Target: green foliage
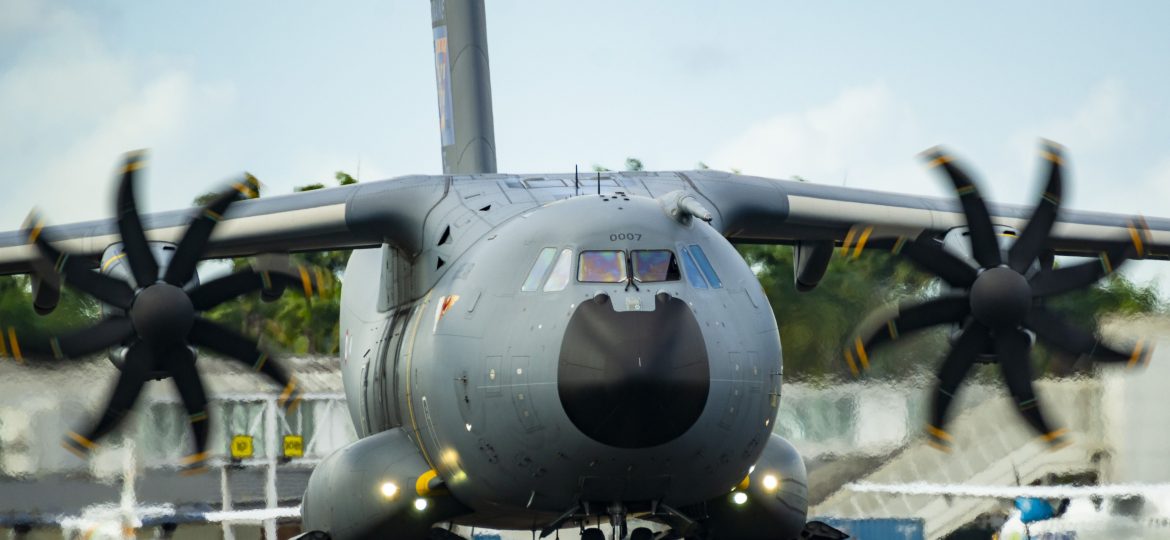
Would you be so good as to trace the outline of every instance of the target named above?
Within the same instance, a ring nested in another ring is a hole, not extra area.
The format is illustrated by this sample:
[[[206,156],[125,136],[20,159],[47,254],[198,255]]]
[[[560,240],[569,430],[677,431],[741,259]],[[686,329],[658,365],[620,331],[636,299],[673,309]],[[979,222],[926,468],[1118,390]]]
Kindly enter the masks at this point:
[[[335,175],[335,179],[337,180],[338,184],[342,186],[354,184],[358,182],[355,178],[348,174],[342,171],[337,171]]]
[[[625,162],[625,171],[644,171],[644,165],[641,160],[633,157],[628,157]],[[609,172],[612,170],[599,164],[593,164],[591,169],[595,172]],[[705,164],[702,168],[706,168]]]
[[[351,250],[291,254],[292,263],[321,270],[327,285],[321,296],[307,300],[295,291],[288,291],[277,300],[270,303],[263,302],[257,293],[220,305],[204,316],[234,328],[247,335],[265,337],[266,344],[293,354],[336,354],[339,350],[340,281]],[[349,185],[357,182],[349,174],[339,171],[334,175],[339,185]],[[249,259],[233,259],[231,263],[233,271],[248,267]],[[325,188],[324,183],[314,183],[294,188],[299,192]]]
[[[1142,285],[1136,284],[1122,275],[1114,273],[1102,280],[1097,286],[1047,299],[1046,308],[1059,314],[1068,322],[1087,329],[1095,329],[1105,320],[1111,318],[1129,318],[1142,315],[1166,312],[1166,307],[1161,300],[1158,288],[1154,283]],[[1085,370],[1089,367],[1088,363],[1074,363],[1076,359],[1042,346],[1037,355],[1040,369],[1057,374],[1069,374]]]
[[[4,316],[0,323],[0,331],[8,332],[11,328],[21,341],[42,341],[50,337],[88,326],[97,321],[100,316],[100,308],[97,302],[82,293],[78,293],[67,287],[62,292],[58,306],[49,316],[39,316],[33,309],[32,279],[29,275],[0,276],[0,313]]]
[[[793,250],[787,246],[739,246],[741,254],[756,273],[770,301],[779,326],[784,353],[786,377],[807,378],[849,374],[841,354],[843,344],[857,332],[858,325],[874,310],[897,301],[924,296],[932,289],[933,280],[897,258],[884,253],[863,252],[860,257],[834,255],[824,278],[817,288],[809,292],[798,292],[794,285]],[[871,364],[875,375],[903,374],[917,366],[876,357]],[[922,349],[921,343],[905,343]]]

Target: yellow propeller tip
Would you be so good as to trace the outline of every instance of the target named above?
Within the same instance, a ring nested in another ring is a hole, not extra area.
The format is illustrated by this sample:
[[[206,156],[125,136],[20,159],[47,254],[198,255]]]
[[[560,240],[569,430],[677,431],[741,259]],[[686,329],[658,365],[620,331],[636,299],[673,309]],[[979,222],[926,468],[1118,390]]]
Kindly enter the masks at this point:
[[[941,144],[932,146],[924,150],[920,151],[918,155],[924,158],[931,159],[947,153],[944,148]]]
[[[199,475],[206,473],[210,469],[206,466],[198,466],[200,467],[188,468],[184,469],[179,472],[180,476],[187,477]]]
[[[920,158],[927,162],[926,166],[928,169],[936,167],[952,161],[953,159],[947,151],[942,147],[936,145],[918,154]]]
[[[1050,149],[1056,151],[1063,151],[1065,148],[1065,146],[1053,140],[1045,138],[1040,138],[1040,144],[1047,149]]]
[[[933,439],[928,439],[927,444],[936,450],[946,453],[952,453],[953,449],[948,445],[939,442]]]

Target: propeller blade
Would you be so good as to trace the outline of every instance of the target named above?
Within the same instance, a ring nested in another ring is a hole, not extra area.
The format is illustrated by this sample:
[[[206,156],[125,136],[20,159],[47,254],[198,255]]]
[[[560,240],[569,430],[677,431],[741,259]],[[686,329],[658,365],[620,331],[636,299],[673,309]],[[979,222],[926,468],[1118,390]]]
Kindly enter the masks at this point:
[[[82,259],[73,257],[53,247],[43,231],[44,221],[35,216],[30,216],[30,223],[34,224],[26,232],[27,239],[36,245],[43,258],[53,265],[54,272],[60,273],[66,283],[104,303],[120,309],[128,309],[133,301],[134,291],[124,282],[90,269]]]
[[[130,152],[126,156],[117,197],[117,223],[124,250],[137,285],[140,289],[158,281],[158,265],[149,248],[139,214],[137,210],[135,192],[136,172],[145,165],[144,151]]]
[[[1062,189],[1063,147],[1051,141],[1045,141],[1040,155],[1049,163],[1049,171],[1047,183],[1039,201],[1022,233],[1009,250],[1009,266],[1020,273],[1024,273],[1038,256],[1048,238],[1059,211]]]
[[[31,275],[34,311],[40,315],[49,315],[57,306],[60,299],[60,280],[53,268],[43,257],[35,257],[30,261],[33,271]]]
[[[60,300],[60,289],[38,278],[34,277],[33,290],[34,300],[33,304],[35,312],[39,315],[47,315],[54,311]]]
[[[279,399],[280,406],[293,410],[299,402],[302,393],[295,378],[291,377],[287,372],[252,340],[224,326],[200,317],[196,317],[189,335],[190,343],[210,349],[250,367],[256,372],[262,373],[284,388]]]
[[[1115,249],[1110,252],[1100,252],[1098,260],[1055,269],[1049,272],[1041,272],[1034,276],[1030,281],[1033,297],[1042,298],[1061,294],[1089,287],[1105,276],[1113,272],[1126,260],[1123,250]]]
[[[195,364],[196,360],[190,349],[184,345],[171,350],[168,368],[188,414],[188,418],[194,438],[195,450],[192,454],[182,459],[181,464],[184,468],[183,474],[204,473],[207,469],[206,463],[209,457],[207,446],[209,431],[209,421],[205,388]]]
[[[860,241],[855,249],[856,254],[863,248],[889,249],[891,253],[905,256],[921,269],[942,279],[950,286],[958,288],[969,288],[977,276],[977,269],[973,268],[965,261],[945,249],[933,239],[920,237],[916,239],[901,236],[896,238],[888,238],[876,239],[868,242]],[[864,229],[860,237],[865,237]]]
[[[1126,363],[1130,368],[1147,364],[1153,351],[1144,341],[1140,341],[1128,352],[1118,350],[1103,343],[1091,333],[1068,323],[1058,316],[1041,306],[1034,306],[1025,325],[1047,344],[1074,356],[1086,355],[1096,362],[1107,363]]]
[[[938,380],[931,403],[930,424],[926,427],[929,436],[928,443],[940,450],[949,451],[953,437],[944,430],[948,409],[959,387],[974,364],[978,354],[983,351],[990,340],[990,331],[980,323],[973,321],[968,324],[954,344],[943,363],[938,374]]]
[[[940,166],[951,181],[962,206],[966,218],[973,256],[982,268],[998,267],[1002,262],[999,245],[996,239],[988,211],[975,183],[964,170],[955,163],[954,158],[938,147],[923,152],[923,157],[928,160],[928,167],[932,168]]]
[[[1039,433],[1045,442],[1054,447],[1066,444],[1067,429],[1053,430],[1042,413],[1040,405],[1034,393],[1030,355],[1030,338],[1021,330],[1006,330],[997,332],[996,339],[997,360],[1004,380],[1021,414],[1031,427]]]
[[[253,179],[249,178],[236,183],[204,206],[199,214],[191,221],[172,258],[165,273],[164,280],[168,283],[181,287],[191,280],[209,237],[217,224],[223,219],[223,214],[230,205],[244,197],[249,197],[255,194],[256,187]]]
[[[205,311],[239,296],[258,290],[264,291],[266,297],[277,298],[286,287],[301,291],[309,298],[315,293],[321,296],[324,277],[319,270],[299,266],[295,268],[249,268],[202,284],[189,293],[195,311]]]
[[[917,304],[909,304],[899,307],[899,313],[874,330],[867,339],[856,338],[851,347],[843,353],[853,375],[857,376],[869,367],[869,351],[884,343],[898,339],[902,336],[939,324],[958,322],[967,316],[970,310],[970,303],[965,295],[943,297]]]
[[[153,365],[153,351],[142,342],[129,347],[126,359],[102,417],[93,427],[84,434],[69,432],[63,442],[65,448],[83,458],[96,447],[99,440],[118,426],[134,405],[145,383],[149,378]]]
[[[72,332],[61,337],[48,338],[47,342],[26,340],[20,341],[14,329],[10,329],[6,338],[0,336],[0,343],[6,339],[7,346],[0,346],[0,355],[10,355],[20,361],[23,356],[62,359],[78,358],[98,352],[106,348],[119,344],[134,335],[134,330],[129,318],[121,316],[111,316],[90,327]]]

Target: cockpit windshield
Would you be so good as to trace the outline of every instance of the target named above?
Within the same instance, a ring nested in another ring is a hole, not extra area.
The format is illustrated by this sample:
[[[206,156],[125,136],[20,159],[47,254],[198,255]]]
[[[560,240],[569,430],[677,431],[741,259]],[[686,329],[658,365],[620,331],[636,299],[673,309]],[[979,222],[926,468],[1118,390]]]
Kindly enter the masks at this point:
[[[626,259],[623,251],[616,250],[612,251],[585,251],[580,254],[577,279],[581,282],[604,283],[619,283],[627,279]]]
[[[652,282],[677,281],[680,277],[678,265],[674,254],[668,250],[636,250],[631,252],[631,257],[634,279],[639,282]]]

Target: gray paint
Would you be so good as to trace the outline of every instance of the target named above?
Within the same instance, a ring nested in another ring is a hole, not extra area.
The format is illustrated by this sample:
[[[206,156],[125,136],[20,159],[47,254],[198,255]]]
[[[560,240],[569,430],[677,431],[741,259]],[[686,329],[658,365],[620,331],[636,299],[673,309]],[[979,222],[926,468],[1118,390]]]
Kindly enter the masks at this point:
[[[633,505],[650,499],[678,507],[718,500],[742,479],[767,446],[780,394],[781,352],[775,318],[758,282],[730,241],[791,242],[811,240],[839,242],[861,213],[876,213],[893,224],[940,236],[953,226],[957,206],[937,199],[836,188],[703,171],[682,173],[606,173],[599,197],[589,179],[574,187],[572,174],[416,176],[241,203],[227,222],[251,224],[216,237],[213,253],[255,253],[280,248],[315,249],[358,247],[348,264],[342,302],[342,371],[352,419],[364,440],[337,465],[318,469],[322,479],[307,491],[310,506],[325,498],[360,509],[375,477],[358,473],[386,465],[373,440],[409,440],[414,447],[393,450],[410,457],[409,474],[434,467],[450,494],[433,496],[435,507],[467,508],[455,521],[485,527],[524,528],[547,523],[583,500],[598,508],[616,500]],[[556,391],[558,355],[565,326],[577,304],[601,292],[611,295],[618,309],[648,309],[658,291],[685,300],[698,321],[711,367],[707,404],[694,425],[676,439],[650,449],[615,449],[583,435],[567,418]],[[723,289],[696,290],[685,281],[641,285],[639,292],[619,284],[570,283],[563,291],[524,293],[519,288],[536,254],[545,246],[573,250],[574,259],[583,248],[664,248],[676,251],[692,242],[703,247],[724,282]],[[1062,249],[1085,249],[1125,234],[1126,215],[1067,212],[1064,222],[1110,226],[1085,237],[1058,237]],[[56,228],[57,237],[91,244],[113,228],[109,221]],[[672,219],[671,205],[690,197],[712,212],[712,223]],[[797,520],[793,508],[767,511],[762,519],[780,529]],[[1150,219],[1157,249],[1169,247],[1170,220]],[[328,218],[310,227],[286,216],[331,208]],[[17,233],[8,233],[9,251],[0,245],[0,266],[18,269],[28,261],[9,257]],[[182,222],[185,211],[149,217],[147,224],[156,228]],[[998,220],[1028,215],[1027,208],[993,206]],[[437,309],[453,294],[460,297],[440,319]],[[345,522],[313,516],[325,528],[345,527]],[[611,238],[612,233],[640,233],[640,241]]]
[[[245,256],[267,251],[303,251],[393,245],[411,259],[430,248],[433,263],[443,250],[447,259],[470,243],[435,250],[423,237],[436,231],[423,228],[433,212],[451,212],[451,208],[438,206],[460,204],[472,212],[487,227],[498,225],[516,214],[537,205],[574,196],[573,173],[531,175],[409,176],[360,184],[246,201],[233,206],[226,221],[249,218],[268,229],[263,233],[217,234],[211,243],[208,257]],[[954,200],[744,176],[706,170],[701,171],[650,173],[610,172],[603,175],[602,193],[622,192],[653,197],[677,188],[694,194],[717,216],[712,224],[734,243],[793,243],[803,240],[832,240],[840,244],[849,228],[859,224],[854,204],[882,212],[894,223],[902,222],[941,237],[962,214]],[[1083,254],[1129,238],[1125,228],[1132,215],[1065,209],[1059,219],[1051,247],[1061,254]],[[112,219],[46,227],[46,233],[56,240],[82,240],[115,234],[116,227]],[[28,252],[10,253],[3,248],[25,245],[23,231],[0,232],[0,274],[29,272]],[[289,212],[322,208],[344,204],[338,218],[307,229],[283,216]],[[1170,250],[1170,219],[1153,217],[1145,220],[1154,233],[1152,258],[1166,258]],[[192,209],[146,215],[143,220],[148,230],[183,226],[192,214]],[[1030,207],[989,203],[993,221],[1027,219]],[[793,204],[804,203],[799,199],[820,201],[825,209],[795,217]],[[1091,234],[1061,234],[1060,225],[1093,225],[1106,228]],[[596,179],[587,175],[581,179],[580,193],[596,193]],[[93,258],[95,266],[105,243],[74,254]],[[923,211],[945,225],[921,225]],[[487,230],[476,224],[472,235]],[[448,196],[453,189],[460,200]],[[420,285],[431,281],[422,275]]]
[[[434,45],[443,170],[446,174],[496,173],[496,161],[485,11],[483,0],[431,0]]]
[[[370,289],[361,285],[382,267],[381,250],[356,251],[346,271],[353,293],[343,290],[342,333],[346,336],[342,364],[351,413],[362,435],[397,429],[416,435],[421,456],[440,473],[452,495],[474,511],[455,520],[479,526],[523,528],[550,521],[582,499],[595,502],[659,500],[672,505],[690,505],[725,492],[742,479],[767,441],[779,401],[780,341],[771,308],[749,268],[716,229],[695,219],[684,225],[672,218],[659,200],[646,197],[585,195],[540,205],[506,202],[497,179],[455,179],[448,196],[429,213],[418,264],[428,266],[442,254],[452,257],[415,302],[383,313],[372,301],[361,299]],[[565,326],[576,305],[603,290],[620,309],[654,309],[654,295],[661,292],[683,299],[695,313],[712,363],[708,404],[696,424],[678,438],[652,449],[615,449],[580,433],[567,418],[557,395],[557,360]],[[520,286],[536,253],[545,246],[573,249],[574,266],[580,250],[604,248],[661,248],[675,250],[692,243],[701,244],[722,278],[724,288],[699,290],[682,281],[643,284],[640,291],[625,290],[625,284],[570,283],[562,292],[520,292]],[[382,393],[370,392],[378,369],[395,379]],[[645,239],[640,242],[610,239],[614,231],[635,231]],[[437,313],[444,297],[460,296],[440,320]],[[451,230],[448,247],[437,244],[449,226]]]
[[[467,509],[450,497],[430,499],[426,511],[417,511],[413,505],[418,496],[415,492],[415,480],[429,468],[417,453],[415,443],[403,429],[395,429],[355,442],[327,457],[314,471],[302,502],[303,527],[307,530],[330,530],[333,539],[354,538],[423,538],[434,519],[443,519],[466,513]],[[397,490],[390,497],[381,490],[385,483],[392,483]]]

